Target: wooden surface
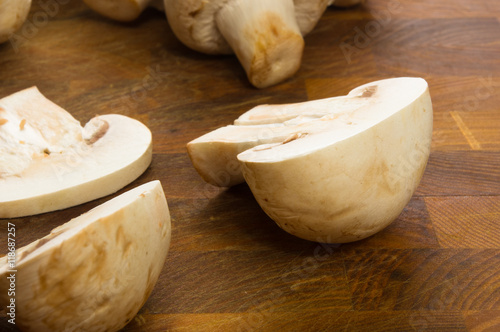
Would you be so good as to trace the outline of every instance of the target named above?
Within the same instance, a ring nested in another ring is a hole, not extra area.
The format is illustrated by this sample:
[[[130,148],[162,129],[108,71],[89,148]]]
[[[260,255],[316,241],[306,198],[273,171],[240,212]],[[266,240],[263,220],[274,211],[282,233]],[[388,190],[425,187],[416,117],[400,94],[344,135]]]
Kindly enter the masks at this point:
[[[0,45],[0,97],[33,85],[84,123],[96,114],[119,113],[139,119],[151,128],[155,142],[152,166],[139,179],[120,192],[157,178],[162,182],[171,211],[173,226],[172,243],[162,274],[150,298],[124,331],[500,331],[500,0],[403,0],[399,1],[368,0],[366,4],[345,10],[329,8],[314,31],[308,36],[301,70],[291,79],[275,87],[259,91],[249,85],[237,60],[231,56],[208,56],[186,49],[173,35],[162,13],[149,9],[133,24],[120,24],[101,18],[78,0],[61,3],[54,1],[35,1],[28,21],[17,43]],[[186,142],[231,121],[248,109],[261,103],[288,103],[344,94],[364,82],[395,76],[421,76],[429,82],[435,115],[434,133],[429,163],[419,188],[399,218],[385,230],[368,239],[354,243],[328,246],[297,239],[278,228],[260,209],[246,185],[221,190],[204,183],[192,167],[185,149]],[[19,247],[49,233],[51,229],[109,199],[108,197],[66,210],[15,220]],[[5,219],[0,224],[0,253],[7,253]],[[0,331],[14,331],[3,313],[0,323]],[[46,17],[40,3],[56,4]]]

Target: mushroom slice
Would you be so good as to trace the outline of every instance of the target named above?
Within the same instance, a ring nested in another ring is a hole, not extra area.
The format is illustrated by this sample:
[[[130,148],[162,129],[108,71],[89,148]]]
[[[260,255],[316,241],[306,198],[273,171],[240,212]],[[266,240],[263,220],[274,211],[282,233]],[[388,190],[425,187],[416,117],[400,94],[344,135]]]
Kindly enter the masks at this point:
[[[135,20],[147,6],[152,7],[162,11],[164,11],[163,0],[83,0],[91,9],[108,18],[119,21],[126,22]]]
[[[114,193],[134,180],[146,170],[152,160],[152,136],[148,128],[138,121],[121,115],[104,115],[95,117],[84,128],[67,112],[43,96],[37,88],[33,87],[0,99],[0,189],[0,218],[10,218],[37,214],[65,208],[76,205]]]
[[[429,156],[432,131],[432,106],[427,83],[421,78],[396,78],[374,82],[358,87],[345,96],[297,104],[257,107],[242,115],[238,121],[242,128],[264,126],[272,126],[271,122],[276,121],[275,127],[280,129],[280,135],[267,139],[274,142],[260,145],[255,133],[246,141],[242,139],[237,140],[241,146],[256,143],[254,147],[238,154],[225,157],[230,161],[234,157],[240,161],[242,174],[263,210],[281,227],[289,233],[308,240],[327,242],[348,242],[365,238],[384,228],[399,215],[412,196],[422,176]],[[203,136],[189,144],[218,144],[223,152],[231,151],[220,137]],[[187,151],[196,151],[197,155],[191,155],[192,161],[203,160],[206,151],[190,146]],[[195,168],[206,167],[202,173],[217,173],[210,166],[199,163]],[[283,127],[288,127],[289,136],[280,142]],[[228,167],[216,165],[217,172]]]
[[[135,188],[54,229],[50,234],[16,251],[15,261],[7,256],[0,258],[0,297],[4,308],[11,302],[7,292],[11,280],[6,277],[15,276],[16,325],[25,331],[118,331],[130,321],[144,304],[154,288],[165,262],[171,238],[171,224],[167,202],[160,181],[153,181]]]
[[[26,19],[31,7],[31,0],[0,0],[0,43],[7,41],[12,34],[20,28]]]

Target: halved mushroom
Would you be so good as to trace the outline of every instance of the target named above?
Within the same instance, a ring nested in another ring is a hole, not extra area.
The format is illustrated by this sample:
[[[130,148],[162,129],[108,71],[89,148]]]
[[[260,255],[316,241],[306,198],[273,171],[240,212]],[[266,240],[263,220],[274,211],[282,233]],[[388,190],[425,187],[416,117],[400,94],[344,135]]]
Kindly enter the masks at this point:
[[[126,22],[135,20],[148,6],[164,11],[163,0],[83,0],[91,9],[106,17],[119,21]]]
[[[31,7],[31,0],[0,0],[0,43],[7,41],[12,34],[20,28],[26,19]]]
[[[153,181],[135,188],[54,229],[49,235],[17,250],[15,259],[5,256],[0,259],[0,297],[3,309],[9,305],[12,297],[8,291],[13,276],[15,280],[15,325],[26,331],[118,331],[132,319],[147,300],[155,285],[165,262],[171,238],[171,221],[167,203],[160,181]]]
[[[215,185],[233,185],[245,179],[261,207],[277,224],[289,233],[308,240],[328,242],[349,242],[367,237],[384,228],[399,215],[412,196],[423,174],[429,154],[432,131],[432,106],[427,83],[421,78],[395,78],[370,83],[354,89],[346,96],[312,101],[298,104],[258,106],[244,114],[236,121],[236,125],[224,127],[188,143],[188,152],[195,167],[204,179]],[[234,167],[235,160],[239,161],[241,169]]]
[[[96,116],[83,127],[69,113],[46,98],[34,87],[33,87],[0,99],[0,189],[0,218],[11,218],[36,214],[65,208],[76,205],[114,193],[134,180],[146,170],[152,160],[152,136],[148,128],[138,121],[122,115],[108,115]]]

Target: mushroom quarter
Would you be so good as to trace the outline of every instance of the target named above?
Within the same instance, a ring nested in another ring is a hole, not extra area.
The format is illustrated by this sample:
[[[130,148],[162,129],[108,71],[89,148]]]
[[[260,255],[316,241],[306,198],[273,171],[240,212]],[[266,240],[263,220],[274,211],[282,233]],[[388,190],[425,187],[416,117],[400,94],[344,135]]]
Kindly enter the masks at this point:
[[[171,240],[171,221],[167,203],[160,181],[152,181],[128,191],[54,229],[50,234],[24,247],[16,249],[15,264],[5,256],[0,259],[0,303],[5,307],[11,299],[8,295],[9,277],[15,269],[16,285],[16,326],[23,331],[71,331],[108,332],[120,330],[135,316],[151,294],[165,263]]]

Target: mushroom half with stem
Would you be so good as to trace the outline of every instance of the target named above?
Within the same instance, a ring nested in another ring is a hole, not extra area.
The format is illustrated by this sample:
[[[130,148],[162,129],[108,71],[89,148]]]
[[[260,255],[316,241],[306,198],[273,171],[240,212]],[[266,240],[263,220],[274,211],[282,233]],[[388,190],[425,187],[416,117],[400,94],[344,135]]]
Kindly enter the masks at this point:
[[[296,104],[259,106],[243,114],[233,125],[220,128],[188,143],[187,148],[193,165],[206,182],[221,186],[231,186],[246,180],[260,206],[279,226],[289,233],[308,240],[326,242],[348,242],[363,239],[379,231],[396,219],[410,199],[417,187],[423,174],[429,156],[432,131],[432,105],[427,83],[421,78],[395,78],[368,83],[353,90],[346,96],[317,100]]]
[[[150,131],[145,125],[134,119],[121,115],[112,114],[97,116],[90,120],[84,127],[66,111],[43,96],[35,86],[0,99],[0,189],[0,218],[11,218],[42,213],[65,208],[87,202],[114,193],[134,180],[148,168],[152,159],[152,136]]]

